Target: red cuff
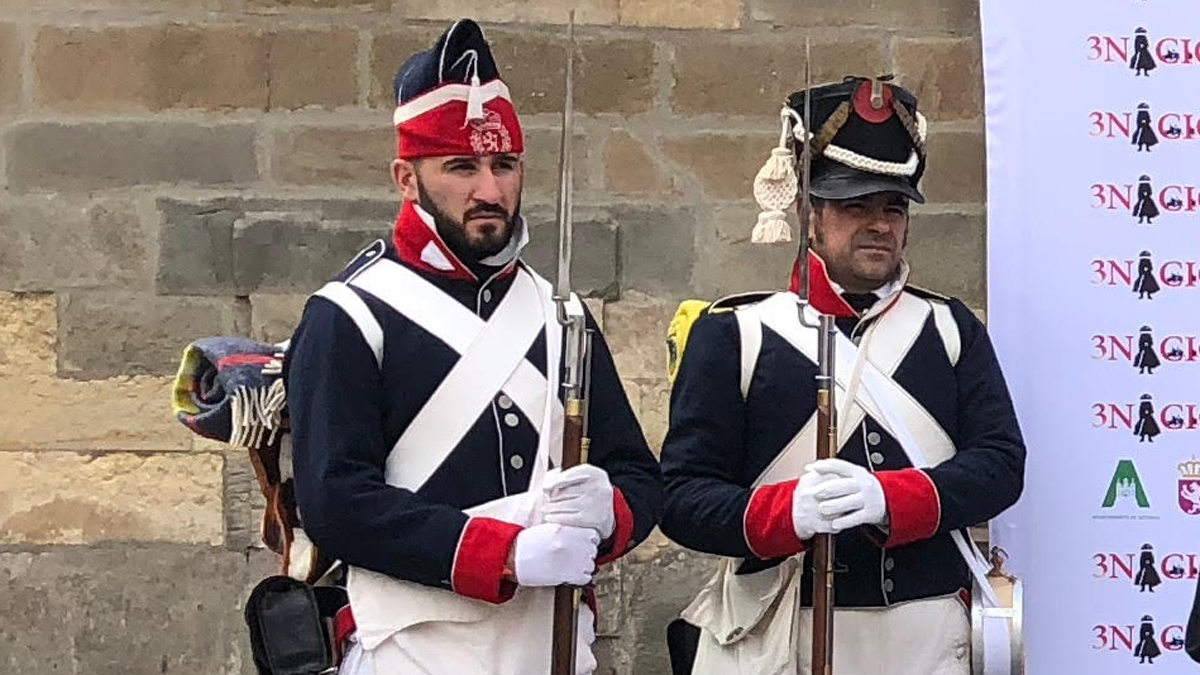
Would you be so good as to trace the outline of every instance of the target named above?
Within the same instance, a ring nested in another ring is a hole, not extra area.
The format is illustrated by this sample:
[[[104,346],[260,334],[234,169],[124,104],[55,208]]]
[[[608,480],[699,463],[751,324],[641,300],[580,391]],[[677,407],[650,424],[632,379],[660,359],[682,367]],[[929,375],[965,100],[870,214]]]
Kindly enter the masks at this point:
[[[523,528],[518,525],[490,518],[469,518],[463,531],[454,559],[451,577],[451,589],[461,595],[497,604],[507,601],[515,594],[516,584],[504,579],[505,564],[516,537]]]
[[[795,554],[803,550],[803,545],[796,534],[792,517],[792,497],[798,481],[793,480],[771,485],[762,486],[754,490],[744,514],[743,524],[745,537],[748,546],[755,556],[761,559],[779,558]]]
[[[628,551],[632,537],[634,521],[632,512],[627,502],[619,488],[613,487],[613,508],[615,523],[614,532],[604,544],[602,549],[609,551],[596,559],[597,565],[602,565],[616,560],[622,556]]]
[[[917,469],[900,470],[875,472],[875,476],[883,488],[889,519],[889,536],[883,545],[890,548],[929,538],[936,533],[940,524],[940,499],[935,485],[927,473]]]

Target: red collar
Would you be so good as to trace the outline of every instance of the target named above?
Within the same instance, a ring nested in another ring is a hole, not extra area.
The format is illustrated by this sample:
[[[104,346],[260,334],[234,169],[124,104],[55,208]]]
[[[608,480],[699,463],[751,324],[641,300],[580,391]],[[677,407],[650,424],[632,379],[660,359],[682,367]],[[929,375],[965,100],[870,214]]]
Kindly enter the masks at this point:
[[[448,247],[437,232],[432,217],[411,201],[404,201],[399,211],[393,232],[393,242],[400,260],[411,267],[425,273],[449,279],[478,283],[480,279]],[[509,261],[490,279],[498,279],[510,275],[515,271],[523,241],[519,239]],[[524,225],[520,225],[518,231],[514,231],[513,237],[525,238]]]
[[[858,314],[841,296],[834,288],[826,270],[824,262],[819,256],[810,250],[809,255],[809,301],[813,308],[822,313],[832,315],[838,318],[858,318]],[[794,264],[789,285],[789,292],[798,293],[799,287],[800,262],[798,257]]]

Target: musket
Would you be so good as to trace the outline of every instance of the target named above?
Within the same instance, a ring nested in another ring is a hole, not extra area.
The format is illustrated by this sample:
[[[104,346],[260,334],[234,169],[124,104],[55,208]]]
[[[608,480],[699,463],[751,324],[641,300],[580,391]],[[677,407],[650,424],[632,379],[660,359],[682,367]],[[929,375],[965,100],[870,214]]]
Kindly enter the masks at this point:
[[[803,125],[804,129],[801,154],[800,231],[798,306],[800,324],[818,330],[818,373],[816,377],[817,411],[816,460],[835,457],[837,450],[837,427],[834,379],[835,338],[837,329],[832,315],[820,313],[815,322],[805,315],[809,306],[809,239],[811,216],[810,188],[812,151],[811,76],[811,55],[810,40],[806,35],[804,76],[805,80]],[[816,675],[832,675],[834,606],[834,537],[829,534],[816,534],[808,554],[813,562],[811,674]]]
[[[582,303],[571,293],[571,270],[573,235],[572,204],[572,156],[571,152],[573,104],[574,10],[569,12],[567,56],[560,156],[557,216],[559,231],[557,274],[554,292],[558,320],[564,331],[563,375],[564,411],[563,443],[560,466],[565,470],[587,461],[586,423],[590,368],[591,335],[587,329]],[[559,585],[554,594],[551,658],[551,675],[574,675],[577,622],[581,588]]]

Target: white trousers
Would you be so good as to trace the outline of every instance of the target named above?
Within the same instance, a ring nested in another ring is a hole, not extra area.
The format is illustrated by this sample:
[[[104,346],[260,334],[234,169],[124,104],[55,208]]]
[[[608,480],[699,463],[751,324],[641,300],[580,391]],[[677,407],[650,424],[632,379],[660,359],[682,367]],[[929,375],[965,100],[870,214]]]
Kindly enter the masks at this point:
[[[368,650],[355,640],[346,655],[339,670],[339,675],[532,675],[549,672],[551,636],[546,634],[544,650],[531,650],[505,641],[502,634],[490,641],[475,623],[427,622],[413,626],[394,634],[374,649]],[[592,675],[597,666],[591,647],[595,640],[592,610],[581,603],[578,615],[576,675]]]

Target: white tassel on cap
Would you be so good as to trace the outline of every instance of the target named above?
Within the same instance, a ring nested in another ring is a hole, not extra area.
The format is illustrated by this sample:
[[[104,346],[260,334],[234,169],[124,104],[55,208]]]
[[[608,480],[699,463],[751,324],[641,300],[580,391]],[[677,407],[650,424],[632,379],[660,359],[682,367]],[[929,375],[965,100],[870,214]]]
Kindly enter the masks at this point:
[[[471,79],[467,105],[467,121],[484,120],[484,108],[483,93],[479,77],[476,73]]]
[[[757,223],[753,229],[751,239],[752,243],[767,243],[790,242],[792,237],[786,214],[787,210],[795,202],[798,189],[798,180],[795,169],[795,156],[789,144],[791,112],[786,106],[782,113],[782,132],[779,146],[773,149],[769,158],[756,175],[753,185],[754,196],[761,210]]]
[[[470,87],[468,94],[466,117],[464,121],[464,126],[473,121],[479,121],[485,119],[484,104],[484,94],[478,72],[478,54],[475,50],[471,49],[465,51],[450,68],[456,68],[464,59],[468,59],[467,68],[471,75],[469,82]]]

